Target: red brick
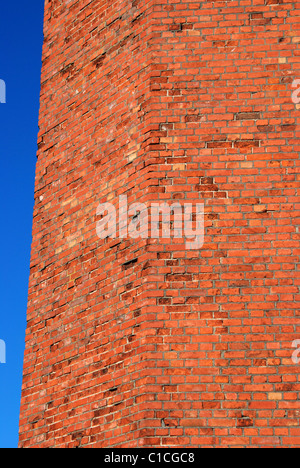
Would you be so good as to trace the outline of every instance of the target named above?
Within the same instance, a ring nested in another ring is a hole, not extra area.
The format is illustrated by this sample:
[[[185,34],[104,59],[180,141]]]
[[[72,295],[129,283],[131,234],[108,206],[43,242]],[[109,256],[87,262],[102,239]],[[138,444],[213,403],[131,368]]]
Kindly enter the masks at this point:
[[[224,447],[300,447],[299,416],[299,366],[292,362],[292,341],[300,339],[299,304],[299,179],[298,111],[291,98],[293,80],[300,77],[298,54],[300,12],[297,1],[282,0],[219,2],[193,2],[185,0],[71,0],[67,2],[45,0],[44,40],[32,244],[20,424],[19,447]],[[178,201],[205,203],[205,242],[200,251],[189,251],[179,239],[98,239],[96,232],[96,207],[107,200],[117,206],[119,195],[127,194],[129,203],[173,202]]]

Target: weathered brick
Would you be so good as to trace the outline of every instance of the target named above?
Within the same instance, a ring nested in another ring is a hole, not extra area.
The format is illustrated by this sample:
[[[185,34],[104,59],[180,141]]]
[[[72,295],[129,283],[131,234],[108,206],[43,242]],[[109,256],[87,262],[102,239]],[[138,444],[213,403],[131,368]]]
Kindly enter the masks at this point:
[[[20,422],[19,447],[255,447],[300,447],[299,412],[299,366],[292,362],[292,340],[300,339],[299,304],[299,156],[297,106],[291,100],[293,80],[299,78],[299,43],[300,12],[298,2],[286,0],[198,2],[185,0],[71,0],[67,2],[45,0],[44,39],[32,247]],[[201,250],[187,250],[182,239],[99,239],[96,233],[97,205],[109,201],[117,207],[120,195],[127,194],[129,203],[174,202],[205,203],[205,240]]]

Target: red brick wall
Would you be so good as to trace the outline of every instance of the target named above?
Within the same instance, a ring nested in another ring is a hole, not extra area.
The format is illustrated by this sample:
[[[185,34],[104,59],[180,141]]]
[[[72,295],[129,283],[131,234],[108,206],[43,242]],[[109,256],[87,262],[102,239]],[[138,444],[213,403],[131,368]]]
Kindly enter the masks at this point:
[[[300,338],[299,305],[299,132],[297,119],[300,106],[292,102],[292,81],[300,77],[300,8],[298,2],[286,0],[189,1],[181,0],[86,0],[63,2],[46,0],[40,119],[26,341],[20,423],[20,447],[287,447],[300,446],[299,366],[292,361],[293,341]],[[99,239],[96,232],[98,204],[108,201],[118,206],[118,196],[127,194],[129,202],[203,202],[205,206],[205,243],[200,250],[188,250],[181,239]]]

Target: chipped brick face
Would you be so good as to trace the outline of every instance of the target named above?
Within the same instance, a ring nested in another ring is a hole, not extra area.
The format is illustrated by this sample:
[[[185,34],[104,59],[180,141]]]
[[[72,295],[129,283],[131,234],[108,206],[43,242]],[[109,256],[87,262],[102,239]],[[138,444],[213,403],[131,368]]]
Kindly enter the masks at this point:
[[[19,447],[300,447],[299,366],[291,361],[293,340],[300,339],[299,306],[299,146],[298,107],[291,100],[292,81],[300,77],[300,11],[298,2],[286,0],[191,1],[179,0],[91,0],[45,1],[44,43],[31,262],[20,423]],[[109,201],[117,207],[119,195],[127,195],[129,202],[203,202],[205,206],[205,242],[201,250],[187,250],[183,239],[99,239],[96,230],[98,204]]]

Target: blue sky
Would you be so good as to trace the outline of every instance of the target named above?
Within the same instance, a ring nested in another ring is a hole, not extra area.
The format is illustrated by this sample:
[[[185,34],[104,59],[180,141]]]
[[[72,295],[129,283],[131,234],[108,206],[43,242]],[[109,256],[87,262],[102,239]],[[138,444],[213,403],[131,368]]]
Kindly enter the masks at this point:
[[[43,32],[43,18],[44,0],[23,1],[25,0],[15,0],[11,2],[1,2],[0,9],[0,80],[4,80],[6,85],[6,104],[0,104],[0,159],[1,169],[0,198],[1,228],[0,233],[1,259],[2,263],[0,273],[0,339],[6,342],[6,364],[0,364],[0,448],[16,448],[18,443],[18,430],[26,318],[33,207],[34,199],[34,184],[37,144],[39,99]]]

